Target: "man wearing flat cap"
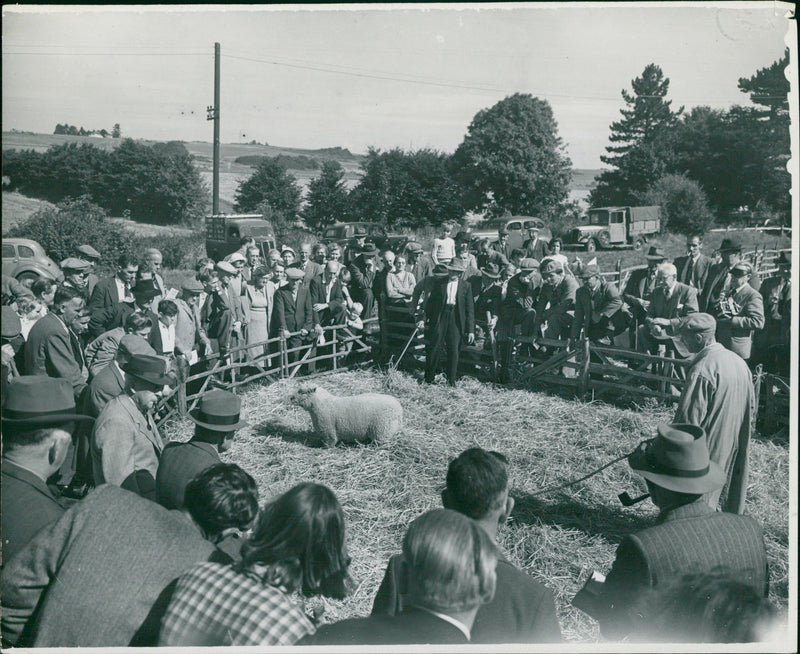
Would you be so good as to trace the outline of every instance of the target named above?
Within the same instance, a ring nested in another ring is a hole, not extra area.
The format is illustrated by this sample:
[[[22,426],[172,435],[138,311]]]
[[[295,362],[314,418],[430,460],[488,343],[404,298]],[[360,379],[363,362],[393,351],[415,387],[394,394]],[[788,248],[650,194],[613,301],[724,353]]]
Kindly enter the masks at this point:
[[[432,274],[434,265],[433,261],[430,255],[425,252],[420,244],[414,241],[410,241],[406,246],[407,259],[408,263],[407,269],[410,271],[417,283],[426,277]]]
[[[541,269],[543,284],[536,306],[536,321],[533,328],[533,333],[537,338],[540,334],[540,325],[547,324],[544,334],[545,338],[558,340],[568,338],[574,318],[575,299],[578,288],[578,284],[573,275],[568,272],[561,261],[550,259],[545,262]]]
[[[674,417],[674,421],[696,424],[705,430],[711,459],[723,469],[726,481],[725,486],[707,494],[704,499],[715,510],[720,504],[723,511],[737,513],[744,512],[747,487],[749,442],[756,409],[756,402],[752,378],[747,364],[737,355],[715,341],[716,322],[710,314],[696,313],[686,318],[673,342],[680,355],[693,357]]]
[[[574,342],[583,331],[585,337],[594,342],[607,340],[613,346],[615,337],[627,329],[631,319],[630,313],[624,310],[622,300],[615,285],[604,280],[597,264],[588,264],[580,274],[583,285],[576,291],[575,316],[571,329],[570,338]]]
[[[195,279],[189,279],[182,284],[181,293],[174,301],[178,308],[178,313],[175,328],[175,340],[176,350],[187,353],[195,352],[196,356],[188,356],[189,363],[193,363],[192,359],[210,354],[212,350],[211,342],[202,325],[200,315],[200,297],[204,291],[203,284]]]
[[[184,504],[184,491],[189,481],[205,469],[220,463],[219,453],[226,451],[230,448],[236,431],[248,426],[248,423],[240,418],[241,401],[235,394],[222,390],[211,390],[201,398],[196,409],[189,412],[189,418],[196,424],[193,438],[187,442],[172,441],[166,445],[160,457],[156,480],[156,498],[159,503],[169,509],[181,509]]]
[[[287,339],[287,346],[290,350],[309,342],[323,332],[317,315],[314,311],[311,294],[308,288],[302,283],[305,275],[301,269],[291,267],[286,269],[287,284],[276,290],[273,299],[273,312],[270,325],[273,337],[281,336]],[[302,356],[299,351],[290,352],[290,359],[294,361]]]
[[[123,368],[126,379],[125,393],[109,401],[96,420],[91,439],[94,483],[98,485],[108,483],[127,489],[148,499],[155,500],[155,478],[163,443],[151,412],[163,393],[164,387],[175,382],[174,377],[168,374],[166,361],[161,357],[145,355],[133,355]]]
[[[623,298],[628,305],[634,319],[639,323],[644,323],[651,297],[656,287],[656,269],[659,264],[669,260],[661,247],[651,246],[645,256],[648,267],[634,270],[628,279],[623,294]],[[631,338],[632,343],[636,339]]]
[[[75,247],[75,256],[80,259],[84,260],[90,264],[90,268],[87,280],[88,294],[90,298],[99,279],[96,273],[96,268],[102,257],[102,256],[93,246],[86,244]]]
[[[64,275],[63,286],[72,288],[80,293],[86,303],[89,301],[88,276],[92,266],[85,260],[73,257],[69,257],[60,262],[60,267]]]
[[[375,316],[376,307],[373,288],[377,272],[377,259],[379,252],[373,243],[368,242],[361,249],[360,253],[348,267],[351,275],[351,281],[349,285],[353,301],[361,304],[364,308],[363,317],[368,318]]]
[[[446,372],[448,383],[453,387],[456,382],[460,349],[463,339],[472,345],[475,339],[474,301],[470,284],[460,278],[465,268],[462,260],[455,258],[446,266],[447,276],[436,277],[422,308],[424,318],[418,320],[417,329],[425,328],[425,335],[428,342],[426,352],[425,383],[433,383],[443,351],[446,350]]]
[[[717,341],[746,360],[751,357],[753,334],[763,328],[765,323],[763,301],[761,294],[750,286],[748,282],[753,273],[752,265],[745,261],[741,261],[730,268],[729,281],[710,313],[717,319]]]
[[[658,425],[656,437],[641,443],[628,457],[629,466],[646,480],[651,499],[660,511],[655,525],[622,539],[610,572],[594,598],[587,605],[575,600],[586,599],[586,594],[572,601],[598,620],[604,637],[613,639],[624,638],[640,628],[634,609],[650,588],[679,580],[686,574],[721,570],[752,587],[759,595],[766,596],[768,592],[768,574],[765,544],[761,526],[750,517],[716,512],[702,500],[703,495],[720,488],[725,482],[724,472],[709,456],[704,430],[695,424]]]
[[[61,500],[47,484],[47,480],[61,468],[69,453],[73,431],[77,423],[93,419],[77,411],[70,384],[66,380],[40,376],[20,376],[10,382],[5,393],[2,414],[3,449],[2,462],[2,487],[0,515],[2,535],[2,561],[4,565],[45,526],[58,519],[66,509]]]

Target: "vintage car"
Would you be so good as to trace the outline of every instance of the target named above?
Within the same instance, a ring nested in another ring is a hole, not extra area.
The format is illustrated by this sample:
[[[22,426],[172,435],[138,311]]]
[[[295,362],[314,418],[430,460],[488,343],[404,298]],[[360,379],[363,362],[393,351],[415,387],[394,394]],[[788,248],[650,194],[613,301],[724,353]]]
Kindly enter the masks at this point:
[[[2,238],[2,274],[16,279],[21,282],[34,281],[42,277],[59,281],[63,280],[63,275],[59,267],[45,252],[41,245],[33,240],[22,238]]]

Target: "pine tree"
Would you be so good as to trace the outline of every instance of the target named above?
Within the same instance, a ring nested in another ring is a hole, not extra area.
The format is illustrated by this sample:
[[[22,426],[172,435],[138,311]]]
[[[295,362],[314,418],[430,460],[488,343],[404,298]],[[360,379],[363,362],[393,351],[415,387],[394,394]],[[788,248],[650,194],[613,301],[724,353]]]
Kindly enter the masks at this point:
[[[350,213],[350,201],[344,181],[344,171],[340,163],[334,160],[326,160],[323,164],[321,174],[310,182],[308,188],[307,203],[302,212],[303,218],[308,227],[314,229],[321,229],[338,221],[346,221]]]
[[[752,102],[768,109],[758,111],[759,115],[775,120],[784,118],[788,125],[789,110],[788,95],[791,86],[785,75],[785,70],[789,62],[789,51],[787,47],[782,58],[776,61],[770,66],[759,70],[749,78],[739,78],[738,83],[738,89],[744,93],[749,93]]]
[[[653,182],[664,174],[668,158],[667,150],[662,147],[661,138],[667,128],[674,127],[683,110],[683,106],[676,112],[671,109],[672,101],[666,99],[669,88],[669,79],[665,78],[660,67],[652,63],[647,65],[641,75],[631,82],[632,92],[623,89],[621,93],[627,107],[620,110],[623,119],[611,123],[609,141],[613,144],[606,147],[608,154],[600,157],[602,162],[612,166],[611,170],[604,171],[598,178],[598,185],[591,194],[592,205],[629,203],[634,195],[643,193]]]

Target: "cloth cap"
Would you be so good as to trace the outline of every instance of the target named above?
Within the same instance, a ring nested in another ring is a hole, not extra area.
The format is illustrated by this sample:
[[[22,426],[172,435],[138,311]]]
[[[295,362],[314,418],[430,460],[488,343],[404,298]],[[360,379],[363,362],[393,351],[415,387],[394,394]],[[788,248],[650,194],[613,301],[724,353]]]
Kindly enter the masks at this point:
[[[230,255],[228,260],[231,264],[237,261],[239,261],[246,262],[246,258],[244,255],[237,251],[235,251]]]
[[[741,252],[742,248],[741,244],[738,240],[731,238],[724,238],[719,248],[720,253],[721,252],[729,251],[734,252]]]
[[[648,249],[649,250],[645,256],[649,260],[655,260],[662,261],[668,259],[662,248],[653,246]]]
[[[199,426],[215,431],[230,432],[248,426],[248,422],[240,420],[241,400],[233,393],[222,390],[211,390],[204,394],[195,410],[189,412],[189,418]]]
[[[144,355],[155,356],[156,352],[146,340],[137,334],[124,334],[120,341],[118,348],[118,354],[120,353],[128,359],[134,355]]]
[[[485,267],[480,269],[481,274],[489,278],[494,279],[499,278],[500,274],[500,270],[498,265],[492,262],[488,262]]]
[[[466,270],[466,265],[464,261],[459,258],[455,258],[445,265],[448,272],[454,272],[461,273]]]
[[[17,431],[38,429],[74,421],[95,420],[92,417],[77,413],[72,385],[65,379],[40,375],[18,376],[10,380],[4,393],[2,415],[2,428],[6,436],[6,430]]]
[[[520,260],[519,268],[520,272],[529,272],[540,269],[540,263],[537,259],[533,258],[524,258]]]
[[[204,290],[204,286],[196,279],[192,278],[183,282],[181,287],[183,291],[193,294],[201,294]]]
[[[12,338],[18,336],[21,332],[21,323],[18,315],[14,309],[9,305],[2,306],[1,323],[0,327],[2,337],[7,338]]]
[[[737,277],[741,277],[748,276],[752,275],[753,269],[751,265],[747,262],[739,262],[731,268],[730,272],[733,276]]]
[[[501,236],[505,236],[509,235],[509,231],[505,228],[503,227],[498,230],[498,235]]]
[[[225,261],[221,261],[216,264],[216,269],[220,272],[231,275],[236,275],[237,271],[231,263]]]
[[[665,489],[692,494],[702,494],[721,488],[726,482],[725,473],[718,464],[710,460],[705,431],[699,426],[688,424],[660,424],[657,428],[657,437],[643,442],[628,456],[629,465],[644,478]]]
[[[295,280],[304,279],[305,275],[304,271],[299,268],[295,267],[290,267],[285,270],[285,272],[287,279],[291,280]]]
[[[421,245],[417,242],[413,241],[409,241],[411,242],[407,243],[406,248],[408,252],[421,252],[423,249]]]
[[[175,378],[167,372],[167,361],[161,357],[150,355],[135,354],[121,367],[125,373],[132,376],[158,386],[163,386],[174,382]]]
[[[75,251],[91,259],[101,259],[101,254],[97,250],[90,245],[83,244],[85,245],[79,245]]]
[[[564,267],[562,263],[553,259],[548,259],[542,264],[541,271],[543,274],[553,272],[564,272]]]
[[[92,265],[85,260],[73,257],[69,257],[60,262],[60,268],[65,271],[73,271],[82,272],[89,271]]]
[[[593,276],[600,276],[601,274],[599,267],[595,264],[589,264],[579,273],[579,277],[583,279],[587,279]]]

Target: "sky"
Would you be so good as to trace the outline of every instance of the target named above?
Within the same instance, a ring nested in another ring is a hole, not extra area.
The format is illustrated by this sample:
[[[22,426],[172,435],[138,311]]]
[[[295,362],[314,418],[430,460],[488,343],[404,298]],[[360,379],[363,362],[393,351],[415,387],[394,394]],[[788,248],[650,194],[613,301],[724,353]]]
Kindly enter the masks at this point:
[[[416,149],[428,147],[451,153],[463,139],[475,114],[517,91],[549,100],[568,154],[576,168],[599,168],[611,125],[624,105],[620,92],[651,62],[660,66],[669,80],[673,107],[707,105],[717,108],[750,103],[736,83],[783,56],[788,25],[786,3],[731,3],[651,4],[434,5],[231,7],[2,7],[2,128],[51,133],[58,122],[98,129],[120,124],[124,136],[159,140],[212,141],[212,123],[206,120],[206,106],[213,104],[213,43],[221,44],[221,141],[228,142],[256,141],[297,148],[344,147],[361,154],[369,147]]]

